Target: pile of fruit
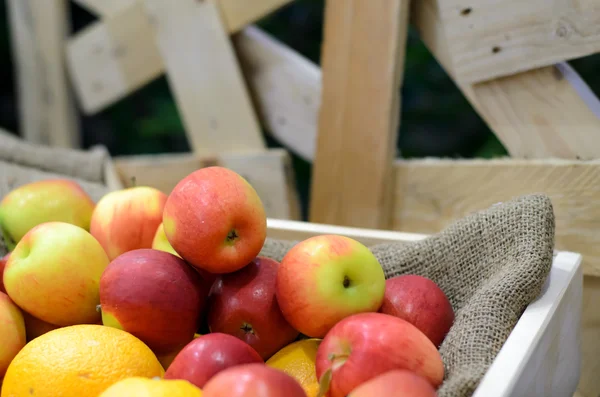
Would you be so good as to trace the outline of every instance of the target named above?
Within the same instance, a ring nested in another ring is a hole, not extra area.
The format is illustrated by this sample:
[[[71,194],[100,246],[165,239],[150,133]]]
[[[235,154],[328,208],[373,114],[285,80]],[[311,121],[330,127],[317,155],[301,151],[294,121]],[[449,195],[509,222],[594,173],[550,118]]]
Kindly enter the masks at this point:
[[[183,178],[169,195],[149,187],[138,186],[111,192],[95,203],[75,181],[46,180],[14,188],[0,203],[0,225],[10,250],[0,263],[0,356],[1,397],[45,396],[110,397],[118,396],[291,397],[361,397],[434,396],[444,378],[444,366],[438,349],[454,321],[454,312],[444,292],[433,281],[417,275],[401,275],[386,280],[378,260],[368,248],[356,240],[336,235],[319,235],[297,243],[280,262],[259,255],[267,235],[266,213],[254,188],[237,173],[222,167],[205,167]]]

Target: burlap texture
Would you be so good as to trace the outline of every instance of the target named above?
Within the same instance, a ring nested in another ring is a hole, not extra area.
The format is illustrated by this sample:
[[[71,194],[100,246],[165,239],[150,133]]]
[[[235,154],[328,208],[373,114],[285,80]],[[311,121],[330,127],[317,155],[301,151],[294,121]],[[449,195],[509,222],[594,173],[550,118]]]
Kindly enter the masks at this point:
[[[382,265],[387,278],[403,274],[417,274],[428,277],[437,283],[449,297],[456,314],[455,321],[440,349],[446,369],[446,379],[438,391],[439,397],[460,397],[471,396],[526,307],[538,296],[551,268],[553,256],[555,225],[552,205],[548,196],[535,194],[516,198],[469,215],[457,221],[441,232],[418,242],[378,244],[370,247]],[[260,254],[280,261],[295,242],[268,239]]]

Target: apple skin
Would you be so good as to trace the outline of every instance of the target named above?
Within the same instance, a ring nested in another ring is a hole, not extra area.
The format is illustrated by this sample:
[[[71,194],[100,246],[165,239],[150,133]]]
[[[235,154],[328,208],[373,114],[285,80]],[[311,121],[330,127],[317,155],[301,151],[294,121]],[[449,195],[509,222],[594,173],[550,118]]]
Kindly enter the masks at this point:
[[[392,370],[376,377],[360,385],[351,392],[347,397],[379,397],[383,396],[390,397],[437,397],[436,390],[427,380],[411,371],[405,370]]]
[[[158,227],[161,223],[164,206],[167,198],[166,194],[152,187],[139,186],[115,191],[106,194],[98,202],[92,216],[90,230],[91,234],[97,239],[104,248],[111,261],[123,253],[137,249],[151,248]]]
[[[47,222],[34,227],[22,238],[11,253],[4,271],[4,283],[8,294],[18,306],[40,320],[60,326],[80,324],[94,324],[101,320],[96,308],[99,303],[99,283],[102,273],[109,263],[108,257],[99,243],[90,233],[80,227],[65,222]]]
[[[22,312],[25,324],[27,343],[34,339],[52,330],[60,328],[60,326],[48,323],[39,319],[24,311]]]
[[[155,234],[153,240],[151,248],[154,249],[163,251],[168,252],[176,256],[181,257],[173,248],[170,244],[168,240],[164,231],[163,223],[161,222],[157,229]]]
[[[266,215],[262,202],[254,188],[242,176],[227,168],[215,166],[200,169],[188,175],[177,184],[168,197],[164,210],[163,223],[165,233],[171,245],[180,256],[193,266],[211,273],[220,274],[233,272],[247,265],[262,249],[266,236]]]
[[[386,291],[380,312],[401,318],[413,324],[425,334],[433,343],[436,347],[440,346],[454,321],[455,315],[452,307],[447,297],[435,282],[425,277],[416,275],[401,275],[386,280]]]
[[[228,334],[218,333],[210,333],[196,338],[185,346],[177,355],[166,371],[164,377],[166,379],[181,379],[185,380],[202,389],[209,380],[222,371],[235,366],[254,363],[264,363],[259,354],[248,344]]]
[[[442,383],[444,375],[444,365],[440,354],[429,338],[409,322],[390,315],[379,313],[361,313],[343,319],[330,330],[319,346],[316,358],[316,376],[320,381],[327,371],[331,370],[331,380],[328,391],[328,397],[345,397],[358,386],[386,372],[396,369],[404,369],[409,370],[423,377],[436,389]]]
[[[96,204],[77,182],[65,179],[47,179],[22,185],[10,191],[0,202],[0,226],[4,232],[10,251],[18,243],[29,230],[42,223],[56,221],[70,223],[89,231],[92,214]]]
[[[280,370],[269,367],[264,364],[245,364],[226,369],[213,377],[205,386],[203,390],[203,397],[307,397],[305,392],[299,383],[293,378]]]
[[[383,300],[385,289],[385,275],[377,259],[367,247],[355,240],[347,237],[335,235],[320,235],[302,241],[289,250],[282,260],[277,276],[276,289],[276,296],[282,312],[287,321],[296,329],[305,335],[314,338],[323,338],[334,325],[345,317],[362,312],[377,312]]]
[[[6,293],[6,290],[4,286],[3,277],[4,269],[8,260],[10,253],[9,253],[0,259],[0,292],[2,292]]]
[[[279,263],[272,259],[264,257],[257,257],[246,266],[235,272],[219,276],[213,284],[209,297],[207,320],[210,331],[230,334],[237,337],[250,345],[266,360],[282,348],[292,342],[299,336],[299,332],[286,321],[279,308],[275,293],[275,287]]]
[[[187,344],[191,342],[191,339],[190,341],[182,345],[170,352],[163,352],[155,353],[159,361],[165,370],[167,370],[174,360],[175,358]],[[193,338],[194,339],[201,336],[200,334],[196,333]]]
[[[23,316],[21,311],[13,301],[4,293],[0,291],[0,336],[2,334],[0,346],[0,384],[10,363],[21,349],[26,345],[26,331]]]
[[[127,331],[146,343],[156,354],[170,352],[193,339],[206,305],[209,287],[198,273],[180,258],[167,252],[151,249],[137,249],[120,255],[108,265],[100,280],[100,301],[103,324]]]

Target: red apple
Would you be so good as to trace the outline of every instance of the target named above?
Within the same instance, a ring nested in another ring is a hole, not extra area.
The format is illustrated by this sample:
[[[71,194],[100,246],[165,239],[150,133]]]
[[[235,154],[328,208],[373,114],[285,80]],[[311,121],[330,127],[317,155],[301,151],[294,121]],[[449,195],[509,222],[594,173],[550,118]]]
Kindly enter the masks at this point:
[[[100,301],[103,324],[125,330],[137,337],[145,343],[156,353],[168,353],[192,340],[199,324],[209,290],[202,277],[180,258],[167,252],[151,249],[138,249],[122,254],[110,263],[100,278]]]
[[[362,384],[353,390],[347,397],[436,397],[436,391],[430,383],[422,377],[411,371],[405,370],[392,370],[376,377]]]
[[[220,333],[211,333],[199,336],[185,346],[175,357],[166,371],[164,377],[166,379],[179,379],[186,380],[200,388],[204,387],[209,380],[218,373],[231,367],[251,363],[263,363],[261,357],[251,346],[231,335]]]
[[[275,260],[263,257],[257,257],[242,269],[235,272],[219,276],[213,284],[209,297],[208,310],[208,325],[211,332],[221,332],[233,335],[244,341],[254,348],[261,356],[265,360],[298,337],[299,332],[286,321],[281,312],[275,294],[275,286],[279,263]]]
[[[419,329],[438,347],[440,346],[453,323],[455,315],[452,307],[447,297],[438,285],[426,277],[415,275],[401,275],[386,280],[386,291],[380,312],[401,318],[413,324]]]
[[[329,397],[345,397],[358,386],[386,372],[396,369],[410,370],[423,377],[436,388],[442,383],[444,375],[444,365],[439,352],[427,336],[407,321],[390,315],[379,313],[361,313],[346,318],[335,325],[324,338],[319,347],[316,358],[316,373],[319,380],[331,379],[327,388]]]
[[[3,281],[3,277],[4,269],[9,258],[10,254],[10,252],[0,259],[0,292],[2,292],[6,293],[6,292]]]
[[[302,241],[289,250],[282,260],[277,276],[276,296],[283,315],[290,324],[304,335],[314,338],[323,338],[330,328],[345,317],[362,312],[377,312],[382,302],[385,291],[385,275],[377,259],[369,249],[358,241],[347,237],[335,235],[320,235]]]
[[[269,367],[264,364],[246,364],[226,369],[215,376],[203,387],[203,397],[307,397],[301,385],[293,378],[280,370]]]
[[[167,239],[175,251],[190,264],[205,271],[216,274],[228,273],[241,269],[260,253],[266,237],[266,215],[262,202],[254,188],[240,175],[226,168],[215,166],[200,169],[183,178],[174,188],[168,198],[164,209],[163,226]]]

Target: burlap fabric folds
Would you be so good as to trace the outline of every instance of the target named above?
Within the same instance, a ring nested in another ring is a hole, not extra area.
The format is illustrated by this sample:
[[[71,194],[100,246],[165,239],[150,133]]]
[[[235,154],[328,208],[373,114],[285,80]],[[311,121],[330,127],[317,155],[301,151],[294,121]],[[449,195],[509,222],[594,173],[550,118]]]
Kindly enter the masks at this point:
[[[549,273],[553,258],[555,227],[553,208],[550,199],[544,195],[533,194],[516,198],[469,215],[457,221],[441,232],[419,242],[378,244],[370,247],[382,265],[388,278],[402,274],[418,274],[431,278],[446,292],[456,313],[455,322],[440,349],[446,369],[446,379],[438,391],[439,397],[460,397],[471,396],[526,307],[538,296]],[[268,239],[260,255],[280,260],[292,246],[293,242]]]

